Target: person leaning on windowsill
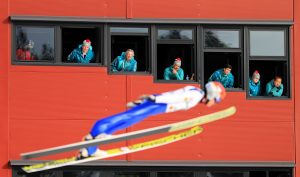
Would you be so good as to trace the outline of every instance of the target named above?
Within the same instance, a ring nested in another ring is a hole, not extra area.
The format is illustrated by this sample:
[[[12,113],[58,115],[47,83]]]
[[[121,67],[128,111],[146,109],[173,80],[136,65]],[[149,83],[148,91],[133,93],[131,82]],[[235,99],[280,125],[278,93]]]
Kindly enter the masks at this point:
[[[126,52],[122,52],[122,54],[121,55],[116,57],[111,64],[111,71],[116,72],[124,71],[125,72],[136,72],[137,68],[137,62],[134,58],[134,51],[131,49],[127,49]]]
[[[275,76],[275,78],[269,82],[267,83],[266,88],[266,95],[269,96],[278,97],[282,96],[283,90],[284,88],[282,82],[282,78],[279,76]]]
[[[183,80],[184,78],[184,72],[182,68],[181,67],[181,60],[180,58],[176,58],[174,61],[173,65],[168,67],[164,70],[164,80]]]
[[[94,53],[92,49],[91,42],[89,39],[87,39],[83,41],[84,42],[77,47],[79,48],[75,48],[68,56],[67,61],[77,63],[90,63],[90,62],[94,57]]]

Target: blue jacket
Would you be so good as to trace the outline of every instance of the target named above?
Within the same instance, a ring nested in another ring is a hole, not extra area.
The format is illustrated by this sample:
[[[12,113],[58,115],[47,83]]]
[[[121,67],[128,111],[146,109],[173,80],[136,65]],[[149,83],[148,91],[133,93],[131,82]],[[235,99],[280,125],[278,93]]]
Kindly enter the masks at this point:
[[[179,68],[176,74],[173,74],[173,65],[171,66],[166,68],[164,72],[164,79],[167,80],[183,80],[184,76],[184,72],[182,68]]]
[[[274,83],[274,79],[272,80],[271,81],[267,83],[266,88],[266,95],[269,96],[280,97],[282,95],[283,91],[283,85],[282,83],[279,87],[275,87]]]
[[[68,56],[67,60],[72,62],[81,63],[90,63],[90,62],[94,57],[94,52],[92,50],[92,46],[90,46],[88,51],[85,57],[82,56],[82,45],[79,45],[77,49],[76,47]]]
[[[126,59],[126,53],[124,52],[122,52],[121,56],[116,57],[111,64],[111,71],[123,71],[136,72],[137,68],[137,62],[134,58],[133,56],[128,62]]]
[[[260,85],[260,81],[259,81],[256,83],[254,83],[252,79],[249,79],[249,95],[252,96],[259,96],[261,91]]]
[[[224,74],[224,69],[220,69],[216,71],[209,77],[208,81],[217,81],[221,83],[222,83],[222,85],[226,88],[233,88],[234,82],[234,77],[230,72],[228,75]]]

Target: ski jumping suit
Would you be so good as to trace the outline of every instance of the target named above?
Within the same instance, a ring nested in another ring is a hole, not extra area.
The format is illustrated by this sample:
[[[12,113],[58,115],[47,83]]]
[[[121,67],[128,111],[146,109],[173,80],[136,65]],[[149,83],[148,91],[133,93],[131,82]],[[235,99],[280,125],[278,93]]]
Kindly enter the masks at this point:
[[[105,118],[97,121],[94,125],[90,133],[93,138],[95,138],[101,134],[112,134],[117,131],[126,128],[143,120],[148,117],[163,113],[173,112],[181,110],[186,110],[191,108],[197,105],[201,101],[205,94],[203,90],[192,86],[187,86],[183,88],[173,91],[155,95],[155,100],[149,100],[151,99],[144,100],[141,104],[134,107],[124,112],[111,116]],[[96,152],[98,146],[92,146],[87,148],[89,156]]]

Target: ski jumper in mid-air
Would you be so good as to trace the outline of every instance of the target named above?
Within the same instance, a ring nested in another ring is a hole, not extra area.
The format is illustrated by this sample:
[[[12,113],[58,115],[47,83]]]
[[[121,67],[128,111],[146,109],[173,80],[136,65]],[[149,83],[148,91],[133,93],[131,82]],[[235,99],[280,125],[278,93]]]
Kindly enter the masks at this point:
[[[126,105],[131,108],[124,112],[107,117],[97,121],[92,128],[90,132],[84,139],[86,141],[99,138],[104,138],[109,136],[116,132],[116,131],[124,129],[141,121],[150,116],[153,116],[159,114],[173,112],[183,110],[187,110],[195,106],[200,103],[204,103],[208,106],[212,106],[212,105],[221,101],[225,97],[226,93],[224,88],[221,83],[217,82],[210,82],[205,85],[205,90],[192,86],[187,86],[183,88],[173,91],[163,93],[159,94],[149,95],[142,96],[140,99],[133,102],[130,102]],[[81,149],[77,159],[85,158],[91,156],[96,156],[105,154],[106,152],[101,150],[96,146],[93,146]]]

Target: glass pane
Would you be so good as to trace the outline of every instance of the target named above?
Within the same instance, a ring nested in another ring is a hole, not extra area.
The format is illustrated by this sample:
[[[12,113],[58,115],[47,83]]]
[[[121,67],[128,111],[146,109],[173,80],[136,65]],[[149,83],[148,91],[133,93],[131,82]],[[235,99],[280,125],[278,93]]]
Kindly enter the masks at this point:
[[[140,28],[124,27],[111,27],[110,30],[111,33],[148,33],[148,28]]]
[[[186,30],[181,29],[171,30],[159,29],[158,32],[158,39],[175,39],[192,40],[193,38],[193,30],[184,29]]]
[[[149,173],[147,172],[115,172],[115,173],[114,177],[149,177]]]
[[[285,56],[285,46],[284,31],[282,30],[280,31],[250,31],[250,55],[253,56]]]
[[[50,61],[54,59],[54,28],[31,27],[29,27],[17,26],[16,31],[16,59],[20,61]]]
[[[205,47],[209,47],[224,48],[238,48],[240,47],[239,32],[238,30],[214,30],[206,29],[205,32]]]
[[[207,172],[207,177],[244,177],[244,173],[242,172]]]
[[[158,172],[157,175],[157,177],[192,177],[194,176],[193,173],[194,172]]]

